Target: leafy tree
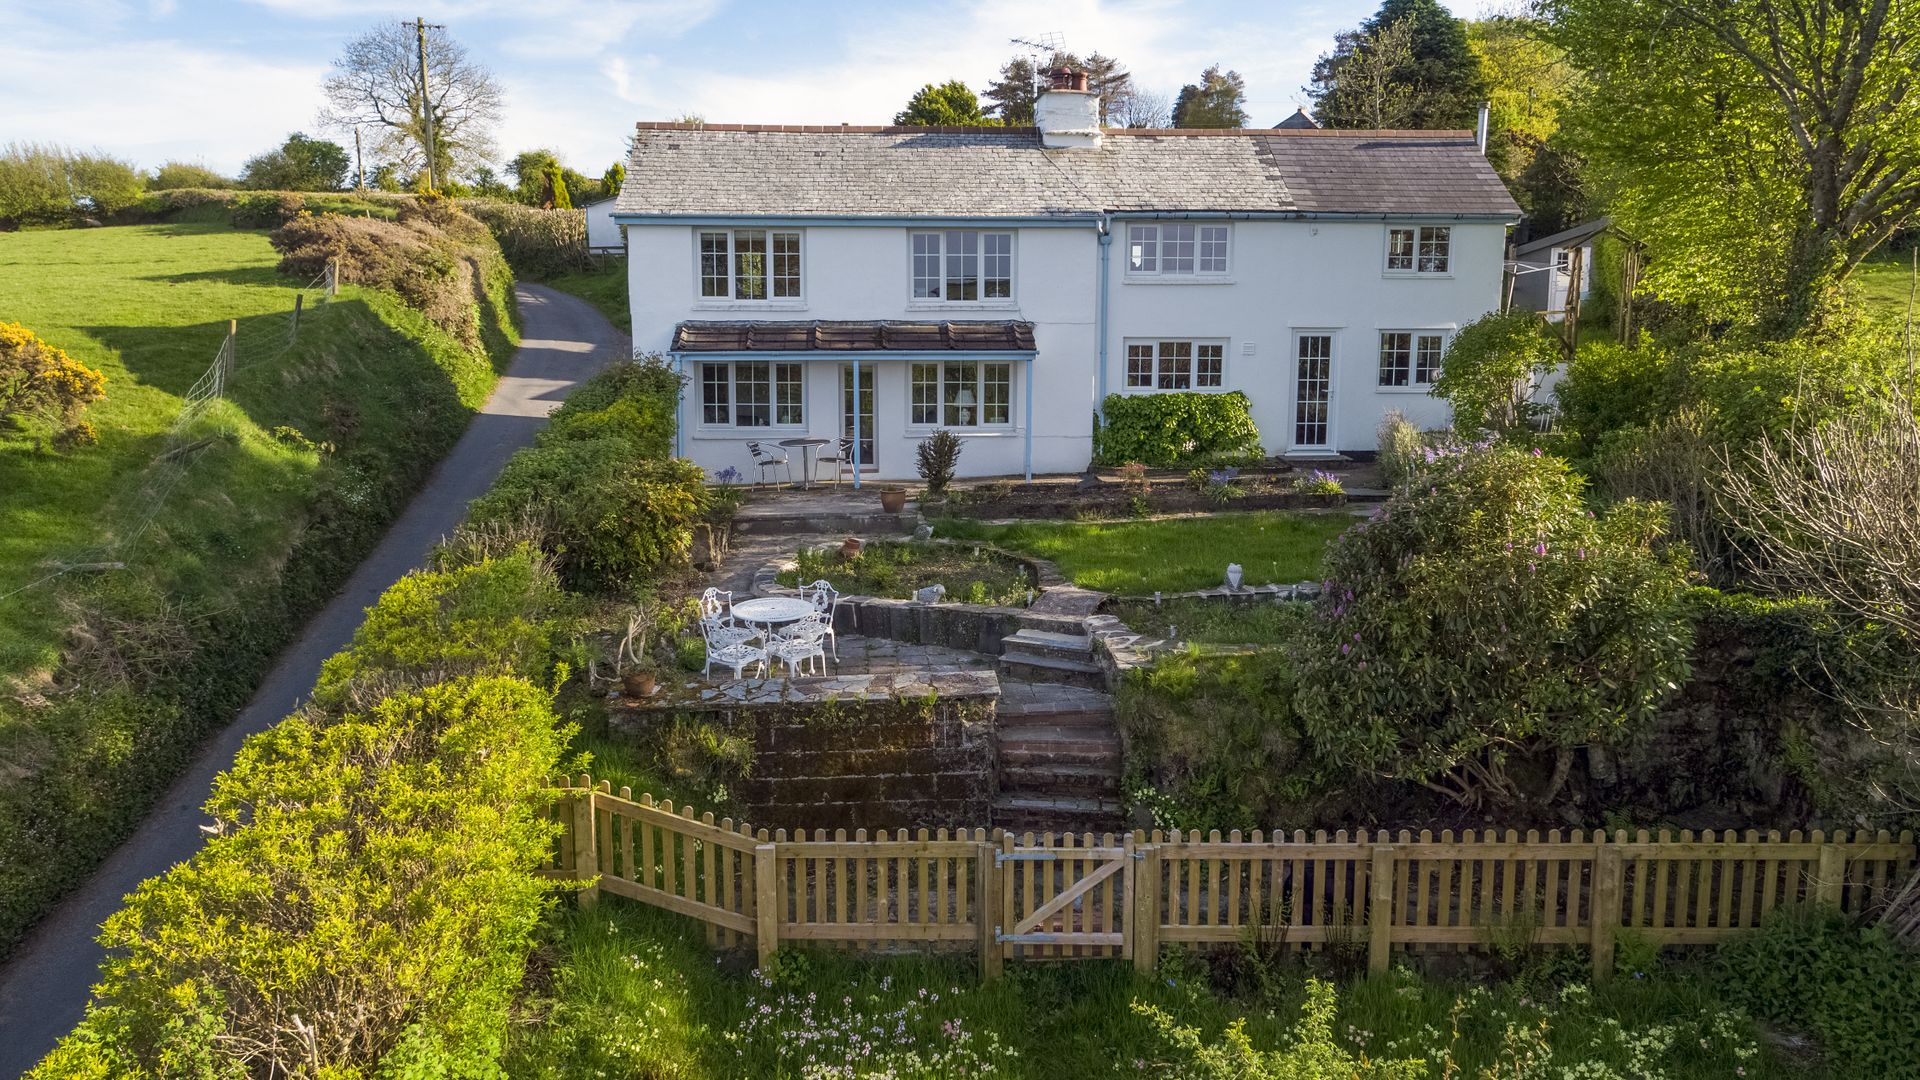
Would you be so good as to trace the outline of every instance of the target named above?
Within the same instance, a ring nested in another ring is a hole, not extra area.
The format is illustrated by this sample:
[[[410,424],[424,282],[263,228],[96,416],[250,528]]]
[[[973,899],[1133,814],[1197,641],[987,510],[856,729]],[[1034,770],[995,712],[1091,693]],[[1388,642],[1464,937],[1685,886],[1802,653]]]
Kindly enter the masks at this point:
[[[491,166],[482,165],[476,168],[469,176],[469,187],[473,195],[484,198],[507,199],[512,197],[513,189],[507,186]]]
[[[384,23],[348,43],[322,84],[327,103],[321,121],[332,130],[345,132],[360,126],[374,129],[373,152],[376,160],[398,164],[403,170],[423,172],[430,157],[439,181],[487,162],[493,156],[492,131],[498,120],[505,95],[489,70],[469,58],[465,49],[441,27],[426,30],[427,83],[431,99],[431,149],[428,145],[427,115],[420,93],[420,75],[416,31],[410,24]]]
[[[1492,312],[1461,328],[1447,348],[1440,375],[1431,392],[1450,403],[1455,430],[1472,438],[1485,434],[1504,437],[1533,431],[1533,422],[1548,411],[1548,406],[1534,401],[1533,390],[1562,360],[1560,346],[1546,334],[1541,318],[1532,311]]]
[[[543,204],[553,209],[571,209],[573,205],[565,175],[565,171],[557,166],[546,169],[545,178],[547,197]]]
[[[1339,111],[1317,115],[1321,125],[1379,129],[1415,128],[1416,99],[1409,74],[1413,61],[1413,23],[1403,18],[1370,37],[1360,31],[1347,31],[1336,37],[1338,101],[1331,92],[1317,101],[1316,112],[1332,105]],[[1320,66],[1335,62],[1323,57]]]
[[[282,146],[248,160],[243,166],[241,182],[244,187],[257,190],[313,191],[335,191],[344,186],[350,163],[347,151],[338,144],[296,132],[289,136]]]
[[[1294,707],[1321,757],[1338,766],[1422,783],[1465,804],[1548,802],[1561,790],[1579,747],[1616,741],[1642,729],[1688,671],[1689,627],[1675,603],[1688,577],[1684,546],[1655,547],[1667,524],[1663,506],[1626,501],[1597,516],[1587,510],[1582,479],[1561,459],[1504,444],[1433,451],[1375,520],[1357,525],[1330,545],[1323,598],[1292,646],[1299,673]],[[1545,779],[1522,785],[1535,772]]]
[[[1591,78],[1568,112],[1580,149],[1618,190],[1611,208],[1621,226],[1652,245],[1645,284],[1665,299],[1695,304],[1717,319],[1751,322],[1762,337],[1787,337],[1822,321],[1849,275],[1886,237],[1920,212],[1920,93],[1915,92],[1914,47],[1920,36],[1920,6],[1837,0],[1550,0],[1544,6],[1557,41]]]
[[[1186,84],[1180,90],[1172,110],[1172,125],[1177,128],[1242,128],[1248,123],[1244,108],[1245,82],[1237,71],[1223,71],[1216,63],[1203,71],[1199,84]]]
[[[604,173],[601,181],[605,197],[615,197],[619,195],[623,187],[626,176],[626,167],[624,163],[614,162]]]
[[[141,193],[144,178],[128,163],[98,152],[82,152],[51,144],[11,143],[0,149],[0,226],[15,227],[21,224],[49,224],[67,221],[80,214],[111,214],[132,205]]]
[[[1406,126],[1417,128],[1472,128],[1486,88],[1478,59],[1469,45],[1465,25],[1435,0],[1385,0],[1379,10],[1358,29],[1338,36],[1334,51],[1318,58],[1307,93],[1314,99],[1314,116],[1324,127],[1353,128],[1368,126],[1374,111],[1368,107],[1366,80],[1347,83],[1348,66],[1358,58],[1363,62],[1354,74],[1367,70],[1366,58],[1396,24],[1407,24],[1407,56],[1396,60],[1387,73],[1390,84],[1403,90],[1408,98],[1404,110]]]
[[[960,80],[951,80],[941,85],[927,84],[911,98],[905,109],[895,115],[893,123],[901,125],[998,126],[1000,121],[983,115],[976,95]]]
[[[514,179],[516,201],[536,206],[542,205],[547,196],[546,185],[549,171],[558,168],[560,164],[558,157],[553,151],[543,148],[524,151],[516,155],[507,165],[507,172]]]
[[[1166,94],[1134,86],[1116,104],[1116,111],[1110,115],[1111,122],[1121,127],[1132,129],[1166,128],[1171,124],[1171,100]]]
[[[1559,113],[1579,77],[1562,48],[1549,39],[1546,24],[1530,17],[1495,15],[1467,23],[1468,42],[1485,79],[1490,110],[1488,157],[1510,185],[1531,164],[1534,154],[1559,130]]]
[[[188,188],[227,189],[238,186],[235,180],[224,176],[200,164],[175,161],[169,161],[158,167],[146,182],[147,189],[154,191]]]

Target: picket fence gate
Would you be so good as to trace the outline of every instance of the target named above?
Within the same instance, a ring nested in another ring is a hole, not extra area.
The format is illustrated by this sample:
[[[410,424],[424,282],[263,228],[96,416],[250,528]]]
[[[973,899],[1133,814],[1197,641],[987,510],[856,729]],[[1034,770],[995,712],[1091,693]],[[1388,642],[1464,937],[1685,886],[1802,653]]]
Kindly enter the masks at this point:
[[[1231,833],[1023,834],[981,829],[856,832],[759,829],[594,781],[585,774],[556,782],[559,837],[546,876],[577,881],[583,907],[607,892],[699,920],[715,948],[755,947],[763,964],[782,943],[817,943],[872,950],[945,948],[975,951],[985,977],[997,975],[1007,959],[1123,958],[1151,972],[1164,944],[1203,946],[1256,939],[1264,948],[1364,951],[1370,968],[1385,969],[1393,951],[1461,951],[1487,948],[1495,939],[1546,946],[1589,946],[1596,980],[1611,974],[1616,941],[1626,934],[1652,945],[1706,945],[1755,926],[1775,907],[1811,901],[1865,913],[1886,902],[1914,867],[1913,833],[1702,832],[1594,831],[1398,831]]]

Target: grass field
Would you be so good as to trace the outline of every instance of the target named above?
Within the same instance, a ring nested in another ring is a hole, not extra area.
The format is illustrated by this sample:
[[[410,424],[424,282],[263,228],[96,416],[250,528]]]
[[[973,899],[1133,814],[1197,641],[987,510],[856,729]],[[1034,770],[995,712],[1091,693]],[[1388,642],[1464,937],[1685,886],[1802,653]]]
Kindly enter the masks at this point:
[[[127,831],[204,737],[243,704],[280,648],[336,589],[467,425],[518,341],[508,271],[496,254],[474,252],[486,268],[473,309],[478,337],[465,343],[382,289],[347,287],[324,305],[309,291],[296,342],[288,334],[296,283],[282,277],[266,233],[197,220],[156,225],[0,234],[0,319],[20,322],[107,377],[106,398],[86,410],[99,444],[52,453],[16,433],[0,434],[0,749],[0,952]],[[168,438],[184,394],[212,363],[231,320],[237,321],[237,363],[224,395],[176,444]],[[124,568],[42,580],[56,563],[110,559]]]
[[[1904,319],[1908,308],[1913,272],[1911,253],[1890,253],[1882,252],[1861,265],[1854,274],[1851,280],[1868,312],[1880,318]]]
[[[508,1075],[530,1078],[612,1076],[686,1080],[741,1077],[948,1077],[1069,1078],[1257,1075],[1191,1070],[1132,1003],[1155,1005],[1212,1041],[1229,1022],[1242,1018],[1255,1046],[1269,1051],[1285,1044],[1300,1016],[1305,979],[1297,966],[1259,976],[1244,963],[1215,966],[1176,952],[1154,978],[1141,977],[1121,962],[1009,965],[1005,978],[982,986],[971,959],[865,959],[826,952],[781,954],[771,985],[741,969],[749,961],[719,962],[682,918],[609,897],[592,913],[561,916],[550,957],[555,985],[530,1010],[507,1059]],[[1707,984],[1682,972],[1656,972],[1593,991],[1540,972],[1503,984],[1487,978],[1440,982],[1397,971],[1341,983],[1334,1037],[1350,1054],[1426,1060],[1419,1077],[1744,1078],[1815,1080],[1830,1074],[1816,1062],[1784,1061],[1769,1052],[1749,1020],[1722,1007]],[[1514,1070],[1509,1047],[1538,1055],[1531,1069]],[[1544,1047],[1532,1042],[1544,1021]],[[1459,1071],[1444,1072],[1448,1053]]]
[[[1112,523],[1024,523],[994,526],[957,518],[936,522],[935,536],[956,539],[977,539],[1052,561],[1078,586],[1123,595],[1195,590],[1221,585],[1229,562],[1242,565],[1245,585],[1318,580],[1325,543],[1354,523],[1350,515],[1253,512],[1151,521]]]
[[[418,417],[444,401],[471,410],[485,397],[494,373],[463,358],[459,346],[386,294],[349,288],[325,308],[306,312],[299,346],[274,361],[260,361],[283,346],[296,285],[276,273],[277,256],[262,233],[211,225],[161,225],[0,235],[0,319],[20,322],[107,376],[107,396],[84,415],[100,433],[100,444],[65,454],[40,454],[23,438],[0,435],[0,595],[42,576],[46,559],[83,555],[131,532],[133,498],[188,389],[214,359],[231,319],[238,320],[239,369],[217,419],[233,441],[204,456],[153,527],[127,555],[167,593],[202,597],[215,607],[272,573],[310,497],[319,454],[268,434],[284,424],[314,440],[399,444]],[[52,662],[59,618],[54,591],[42,587],[0,601],[0,675],[17,675]]]

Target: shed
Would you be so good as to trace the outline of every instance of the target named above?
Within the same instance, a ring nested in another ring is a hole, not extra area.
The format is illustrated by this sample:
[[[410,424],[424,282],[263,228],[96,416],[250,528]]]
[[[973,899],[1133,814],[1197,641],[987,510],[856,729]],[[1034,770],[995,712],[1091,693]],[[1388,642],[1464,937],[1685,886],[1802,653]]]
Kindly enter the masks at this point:
[[[625,250],[624,230],[612,217],[617,197],[611,196],[583,206],[586,219],[587,245],[590,252],[596,254],[622,254]]]

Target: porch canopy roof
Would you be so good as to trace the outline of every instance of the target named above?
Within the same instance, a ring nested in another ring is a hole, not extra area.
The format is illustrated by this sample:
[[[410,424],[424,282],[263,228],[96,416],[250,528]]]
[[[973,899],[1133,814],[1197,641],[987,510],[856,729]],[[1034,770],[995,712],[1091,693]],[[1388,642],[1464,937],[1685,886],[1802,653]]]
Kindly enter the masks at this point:
[[[1006,353],[1030,356],[1035,350],[1032,322],[1014,320],[980,321],[814,321],[686,321],[676,325],[671,348],[674,353],[732,353],[749,352],[863,354],[951,352],[975,354]]]

